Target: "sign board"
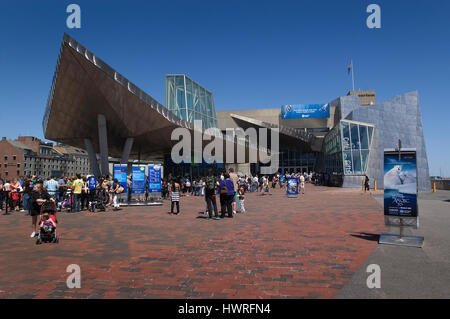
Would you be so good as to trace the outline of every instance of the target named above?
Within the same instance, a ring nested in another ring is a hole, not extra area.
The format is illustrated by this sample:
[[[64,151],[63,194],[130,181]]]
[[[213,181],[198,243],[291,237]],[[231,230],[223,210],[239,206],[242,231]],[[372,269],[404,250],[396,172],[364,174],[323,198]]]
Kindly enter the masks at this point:
[[[405,150],[400,152],[392,150],[385,150],[384,155],[384,212],[386,225],[397,226],[407,226],[418,227],[418,212],[417,189],[417,175],[416,150]]]
[[[113,169],[113,174],[114,178],[116,178],[121,186],[124,188],[124,193],[127,193],[127,165],[125,164],[114,164]]]
[[[132,168],[132,176],[131,193],[134,194],[145,194],[145,166],[143,165],[133,165]]]
[[[288,197],[297,197],[298,195],[298,179],[296,178],[288,178],[287,181],[287,193]]]
[[[153,196],[158,195],[158,197],[161,193],[161,170],[162,168],[160,164],[149,164],[148,167],[148,188],[149,196]]]
[[[281,109],[281,119],[297,119],[318,118],[330,118],[330,111],[329,104],[310,104],[306,105],[302,104],[296,105],[283,105]]]

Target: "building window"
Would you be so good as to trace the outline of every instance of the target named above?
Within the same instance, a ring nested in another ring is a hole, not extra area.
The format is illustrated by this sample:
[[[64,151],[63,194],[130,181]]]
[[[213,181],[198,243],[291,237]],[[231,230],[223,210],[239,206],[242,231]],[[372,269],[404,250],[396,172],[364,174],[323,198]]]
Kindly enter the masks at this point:
[[[13,161],[16,161],[16,156],[14,154],[13,159]]]
[[[8,160],[8,156],[4,156],[4,160],[7,161]]]
[[[19,169],[21,164],[19,162],[18,164],[17,162],[17,166]]]

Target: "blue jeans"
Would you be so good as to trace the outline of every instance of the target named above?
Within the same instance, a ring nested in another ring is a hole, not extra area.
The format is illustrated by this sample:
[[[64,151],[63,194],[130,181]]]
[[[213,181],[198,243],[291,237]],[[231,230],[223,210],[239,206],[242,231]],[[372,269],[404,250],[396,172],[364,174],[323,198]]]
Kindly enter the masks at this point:
[[[29,209],[29,202],[30,198],[29,194],[25,193],[23,196],[23,209],[26,211],[30,210]]]
[[[75,212],[79,212],[80,211],[81,199],[81,194],[74,194],[74,210]]]

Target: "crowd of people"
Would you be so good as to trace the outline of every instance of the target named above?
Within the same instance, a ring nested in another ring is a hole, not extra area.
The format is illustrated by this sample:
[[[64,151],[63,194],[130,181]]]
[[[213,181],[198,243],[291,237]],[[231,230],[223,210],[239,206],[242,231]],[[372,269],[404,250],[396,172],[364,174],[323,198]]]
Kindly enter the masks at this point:
[[[78,176],[57,178],[51,177],[46,179],[34,176],[23,177],[11,180],[5,180],[0,177],[0,209],[6,212],[25,212],[32,217],[32,237],[36,236],[42,220],[38,221],[38,217],[42,215],[41,209],[43,204],[50,201],[54,204],[56,211],[79,212],[85,210],[93,211],[97,209],[103,211],[109,206],[116,210],[120,210],[119,196],[125,191],[117,180],[107,176],[97,179],[92,176]],[[285,188],[288,178],[298,178],[300,189],[304,195],[306,182],[320,183],[319,175],[312,173],[296,173],[276,174],[271,176],[263,175],[238,176],[232,168],[216,176],[210,167],[206,176],[198,178],[180,177],[175,178],[170,175],[161,182],[162,199],[170,199],[170,214],[180,214],[180,197],[185,196],[200,196],[205,198],[205,214],[207,219],[233,218],[236,213],[245,213],[245,198],[247,192],[255,192],[270,193],[271,188]],[[131,186],[131,179],[130,175],[126,183]],[[219,198],[218,203],[215,196]]]

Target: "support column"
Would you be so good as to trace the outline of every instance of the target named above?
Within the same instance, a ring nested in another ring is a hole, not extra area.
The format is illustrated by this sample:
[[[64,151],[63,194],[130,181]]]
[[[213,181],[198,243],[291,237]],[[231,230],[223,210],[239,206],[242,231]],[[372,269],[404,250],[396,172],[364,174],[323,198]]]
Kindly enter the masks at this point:
[[[129,159],[129,157],[132,147],[134,140],[134,138],[127,138],[127,139],[124,146],[121,160],[120,164],[127,164]]]
[[[98,164],[97,158],[92,142],[90,139],[84,139],[85,144],[89,159],[90,164],[93,171],[94,176],[98,178],[99,177],[101,176],[100,170]]]
[[[100,151],[100,156],[101,172],[103,176],[105,176],[110,175],[109,170],[108,152],[107,133],[107,129],[105,116],[99,113],[98,118],[98,127]]]

